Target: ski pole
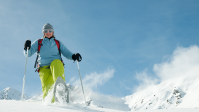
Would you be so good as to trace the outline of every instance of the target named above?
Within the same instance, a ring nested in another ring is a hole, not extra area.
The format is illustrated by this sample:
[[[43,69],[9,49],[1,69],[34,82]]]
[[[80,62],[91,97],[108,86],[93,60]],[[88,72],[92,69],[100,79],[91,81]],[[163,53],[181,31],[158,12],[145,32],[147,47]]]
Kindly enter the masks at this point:
[[[29,47],[27,47],[27,54],[26,58],[25,71],[23,80],[23,84],[22,93],[21,100],[23,100],[24,89],[25,83],[26,70],[27,64],[28,52]]]
[[[80,79],[81,85],[82,87],[82,91],[84,96],[85,103],[86,105],[86,101],[84,91],[82,81],[80,73],[78,61],[76,59],[78,68]]]

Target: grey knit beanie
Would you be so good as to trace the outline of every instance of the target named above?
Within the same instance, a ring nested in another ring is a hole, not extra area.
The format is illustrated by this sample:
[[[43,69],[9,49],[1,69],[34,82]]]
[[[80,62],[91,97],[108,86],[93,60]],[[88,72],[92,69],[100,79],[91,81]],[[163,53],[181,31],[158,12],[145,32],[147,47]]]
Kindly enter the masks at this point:
[[[51,24],[47,23],[43,26],[43,31],[48,29],[49,30],[53,30],[54,32],[53,26]]]

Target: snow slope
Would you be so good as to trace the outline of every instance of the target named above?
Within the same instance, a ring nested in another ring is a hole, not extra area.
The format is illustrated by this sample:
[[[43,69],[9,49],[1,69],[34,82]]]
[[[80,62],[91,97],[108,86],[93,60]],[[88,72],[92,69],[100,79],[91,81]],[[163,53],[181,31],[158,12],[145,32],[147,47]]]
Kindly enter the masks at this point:
[[[123,99],[111,96],[103,95],[98,94],[86,89],[85,91],[87,103],[89,103],[89,106],[85,107],[83,95],[81,90],[78,86],[74,86],[68,85],[70,92],[70,99],[71,103],[67,104],[68,103],[57,103],[51,104],[53,103],[48,102],[49,100],[42,101],[42,94],[38,94],[31,98],[24,97],[29,100],[20,101],[21,93],[14,89],[9,87],[5,89],[0,92],[3,97],[1,98],[0,103],[0,111],[3,112],[14,112],[12,111],[19,112],[57,112],[55,111],[63,112],[67,111],[74,112],[121,112],[130,111],[124,101],[124,99],[131,109],[131,111],[142,112],[195,112],[199,112],[199,88],[198,90],[199,82],[199,78],[191,79],[185,78],[169,80],[163,82],[158,85],[151,86],[142,91],[141,91],[129,96],[127,96]]]
[[[0,111],[3,112],[14,112],[12,111],[19,112],[57,112],[55,111],[63,112],[67,111],[74,112],[121,112],[130,111],[130,110],[125,103],[128,104],[132,111],[141,112],[176,112],[199,112],[199,88],[198,90],[199,82],[199,78],[194,78],[196,79],[191,80],[187,78],[183,78],[179,79],[168,80],[163,82],[158,85],[151,86],[144,90],[136,93],[132,95],[127,96],[123,99],[111,96],[102,95],[95,93],[90,90],[85,90],[86,98],[88,104],[89,102],[89,106],[85,107],[83,95],[81,90],[78,86],[74,86],[68,85],[70,92],[70,99],[71,103],[67,104],[68,103],[57,103],[51,104],[53,103],[48,102],[49,100],[42,101],[42,94],[38,94],[31,98],[25,97],[29,100],[20,101],[20,97],[21,93],[16,90],[12,88],[6,88],[0,92],[3,96],[7,96],[7,98],[3,97],[0,101]]]
[[[21,101],[5,100],[0,100],[0,111],[3,112],[35,112],[106,112],[123,112],[115,110],[107,109],[96,107],[86,107],[85,105],[71,104],[51,104],[47,105],[41,102],[25,101]]]
[[[85,105],[71,104],[51,104],[47,105],[42,103],[43,102],[35,101],[36,102],[30,101],[23,101],[5,100],[0,100],[0,111],[3,112],[126,112],[124,111],[114,110],[110,109],[95,107],[89,107],[91,106],[86,107]],[[166,109],[168,110],[163,110],[139,111],[140,112],[199,112],[199,109]]]
[[[188,48],[183,48],[181,47],[177,48],[171,56],[168,61],[159,64],[155,64],[154,67],[154,71],[161,82],[159,84],[151,83],[152,82],[156,80],[155,78],[151,78],[147,77],[146,72],[143,76],[143,74],[139,74],[144,81],[145,82],[151,82],[144,84],[148,86],[148,87],[131,95],[125,97],[124,99],[131,109],[132,111],[135,110],[161,109],[185,108],[199,108],[199,47],[197,46],[192,46]]]
[[[168,80],[163,82],[158,85],[154,85],[149,87],[142,91],[135,93],[132,95],[127,96],[124,98],[126,102],[132,110],[137,110],[156,109],[162,109],[181,108],[194,108],[198,107],[199,109],[199,78],[191,80],[188,81],[183,78],[182,79],[178,79]]]
[[[115,112],[122,111],[128,111],[130,110],[128,106],[122,98],[112,97],[114,96],[103,95],[96,93],[91,90],[87,89],[85,89],[86,101],[88,103],[88,107],[85,107],[85,101],[82,92],[81,88],[77,86],[74,86],[67,84],[68,88],[69,86],[70,96],[70,103],[68,104],[61,102],[52,104],[51,101],[52,96],[52,92],[49,92],[49,94],[44,101],[43,99],[42,101],[42,95],[44,94],[38,94],[34,96],[31,98],[27,96],[25,96],[25,101],[20,101],[21,99],[21,93],[14,89],[9,87],[1,91],[2,97],[0,101],[1,103],[2,101],[2,105],[0,103],[2,107],[0,110],[4,109],[6,110],[5,106],[2,106],[3,105],[12,105],[16,105],[16,106],[16,109],[12,106],[14,108],[10,108],[9,107],[10,111],[15,111],[13,110],[20,111],[20,108],[24,108],[22,105],[26,105],[29,107],[33,107],[30,105],[34,105],[37,107],[46,109],[47,107],[45,106],[50,106],[49,108],[54,108],[53,109],[61,107],[60,110],[67,110],[67,108],[71,109],[72,108],[76,112],[75,110],[83,110],[90,111],[89,109],[95,108],[94,112],[95,111],[102,109],[104,112],[104,108],[107,112],[110,108],[112,110],[110,111],[118,110]],[[9,100],[14,100],[12,101],[7,101]],[[37,106],[41,105],[41,107],[39,107]],[[39,108],[38,111],[41,110]],[[20,105],[21,106],[17,106],[18,105]],[[37,109],[36,110],[34,111],[37,111]]]

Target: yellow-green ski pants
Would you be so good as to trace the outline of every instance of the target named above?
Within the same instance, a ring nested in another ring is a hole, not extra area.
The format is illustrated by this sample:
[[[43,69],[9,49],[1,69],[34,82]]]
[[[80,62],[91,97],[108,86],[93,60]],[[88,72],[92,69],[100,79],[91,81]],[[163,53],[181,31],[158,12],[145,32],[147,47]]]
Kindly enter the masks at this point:
[[[57,77],[59,77],[59,76],[63,78],[64,82],[65,81],[64,68],[63,63],[58,59],[54,59],[56,60],[53,60],[50,66],[49,68],[49,66],[45,66],[41,67],[40,68],[39,74],[42,86],[43,96],[43,100],[46,97],[49,91],[49,89],[52,89],[54,84],[56,81]]]

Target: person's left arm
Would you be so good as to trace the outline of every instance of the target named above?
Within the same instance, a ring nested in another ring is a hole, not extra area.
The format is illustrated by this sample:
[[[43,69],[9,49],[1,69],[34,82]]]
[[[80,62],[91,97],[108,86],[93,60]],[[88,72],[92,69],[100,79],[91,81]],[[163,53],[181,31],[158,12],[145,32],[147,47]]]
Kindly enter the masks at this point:
[[[65,58],[66,57],[68,59],[73,60],[72,57],[73,53],[69,50],[68,49],[63,43],[59,41],[60,45],[60,48],[61,52]]]

